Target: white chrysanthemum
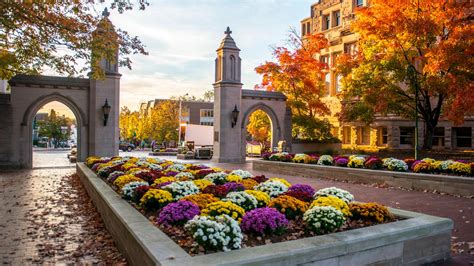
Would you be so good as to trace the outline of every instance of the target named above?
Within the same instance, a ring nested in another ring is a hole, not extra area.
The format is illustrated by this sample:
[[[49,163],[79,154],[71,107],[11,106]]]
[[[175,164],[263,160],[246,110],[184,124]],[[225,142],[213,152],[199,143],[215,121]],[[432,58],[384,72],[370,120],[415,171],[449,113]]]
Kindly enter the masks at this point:
[[[329,155],[321,155],[318,160],[317,164],[320,165],[332,165],[333,163],[333,157]]]
[[[315,206],[304,213],[303,217],[303,221],[310,230],[312,230],[318,234],[327,233],[333,232],[342,226],[345,222],[345,218],[342,212],[333,207],[329,206]]]
[[[126,184],[122,189],[122,196],[127,199],[130,199],[133,195],[133,193],[137,187],[150,185],[146,182],[139,181],[137,182],[131,182]]]
[[[233,170],[230,174],[237,175],[243,178],[244,179],[248,178],[252,178],[254,176],[249,172],[244,170],[238,169],[237,170]]]
[[[277,180],[268,180],[268,181],[261,183],[258,185],[254,187],[254,190],[265,192],[271,197],[276,197],[284,193],[288,190],[287,186],[281,182]]]
[[[257,208],[258,204],[258,202],[256,198],[248,193],[243,191],[239,191],[237,192],[231,192],[227,194],[226,198],[223,199],[223,201],[229,201],[243,208],[247,211]]]
[[[353,201],[354,200],[354,196],[349,192],[345,190],[334,187],[327,187],[329,188],[324,188],[319,190],[314,194],[314,198],[332,196],[338,197],[339,198],[347,203],[349,203]]]
[[[182,172],[178,173],[176,176],[175,174],[175,178],[177,178],[179,180],[183,178],[194,179],[194,175],[192,173],[188,172]]]
[[[218,172],[216,173],[211,173],[205,176],[204,179],[209,181],[215,184],[222,184],[226,182],[226,178],[228,174],[224,172]]]
[[[199,193],[199,188],[191,181],[177,181],[163,187],[161,188],[168,191],[173,195],[173,196],[175,200],[178,200],[186,196],[195,194]]]
[[[185,170],[186,170],[186,166],[182,164],[176,163],[172,165],[170,165],[167,169],[167,170],[177,172],[181,172]]]

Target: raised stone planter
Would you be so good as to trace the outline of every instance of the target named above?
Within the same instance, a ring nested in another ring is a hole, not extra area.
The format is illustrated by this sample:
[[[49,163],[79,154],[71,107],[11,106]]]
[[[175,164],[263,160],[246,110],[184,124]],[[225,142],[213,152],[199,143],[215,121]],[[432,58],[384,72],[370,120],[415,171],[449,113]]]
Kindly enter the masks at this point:
[[[152,156],[175,156],[179,153],[175,152],[150,152],[149,155]]]
[[[406,218],[401,221],[325,235],[231,251],[191,257],[165,234],[157,228],[115,192],[101,179],[82,163],[77,163],[77,172],[88,193],[92,199],[113,238],[121,251],[132,265],[291,265],[300,264],[323,265],[354,265],[371,264],[394,265],[406,264],[415,265],[441,260],[447,260],[450,256],[450,241],[453,224],[450,219],[437,217],[394,209],[390,209],[396,216]]]
[[[271,172],[275,173],[308,177],[324,178],[328,179],[353,181],[370,184],[374,183],[385,184],[392,186],[410,189],[416,189],[425,190],[425,189],[457,195],[470,196],[474,196],[474,178],[456,176],[399,172],[379,170],[362,169],[342,167],[281,162],[258,160],[252,161],[252,167],[254,170]]]

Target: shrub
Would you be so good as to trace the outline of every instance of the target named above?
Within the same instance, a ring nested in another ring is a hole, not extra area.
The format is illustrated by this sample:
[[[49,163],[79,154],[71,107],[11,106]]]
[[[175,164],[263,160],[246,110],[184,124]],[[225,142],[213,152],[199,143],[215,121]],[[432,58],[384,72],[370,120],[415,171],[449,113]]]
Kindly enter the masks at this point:
[[[196,171],[194,174],[194,175],[196,179],[201,179],[210,174],[216,172],[212,169],[203,169]]]
[[[194,175],[192,173],[188,172],[181,172],[179,173],[174,176],[177,180],[182,181],[187,181],[192,180],[194,179]]]
[[[227,174],[223,172],[216,172],[218,173],[213,173],[206,175],[204,179],[208,180],[212,182],[216,185],[221,185],[225,183],[226,183],[226,178]]]
[[[245,188],[242,184],[234,182],[228,182],[223,185],[227,190],[227,192],[240,191],[244,191],[245,189]]]
[[[317,191],[314,196],[316,198],[321,197],[334,196],[339,198],[348,204],[349,203],[354,200],[354,196],[349,192],[345,190],[334,187],[327,187],[329,188],[324,188]]]
[[[243,178],[241,176],[233,174],[230,174],[226,176],[226,181],[229,182],[239,182],[243,180]]]
[[[264,176],[266,175],[259,175],[261,176],[256,176],[251,179],[254,180],[258,183],[262,183],[268,180],[269,179]]]
[[[188,231],[192,234],[194,240],[206,250],[219,250],[228,251],[232,249],[237,249],[241,247],[243,236],[240,228],[237,222],[226,214],[215,218],[203,216],[197,216],[186,223],[185,228]]]
[[[235,175],[240,176],[242,179],[251,178],[254,176],[249,172],[244,170],[238,169],[236,170],[231,171],[230,175]]]
[[[408,165],[403,161],[398,159],[392,158],[387,158],[385,159],[384,160],[384,166],[387,167],[388,170],[395,171],[399,171],[403,172],[408,170]]]
[[[269,202],[268,207],[270,207],[274,208],[278,210],[282,213],[289,219],[293,219],[299,216],[303,215],[303,214],[307,209],[308,205],[307,203],[290,196],[284,195],[278,197],[273,199]]]
[[[223,201],[229,201],[241,207],[246,211],[248,211],[257,208],[258,202],[256,198],[254,196],[243,191],[238,191],[240,192],[231,192],[227,194],[226,198],[223,199]]]
[[[303,220],[308,229],[309,229],[317,234],[331,233],[340,228],[345,222],[345,218],[342,212],[330,206],[316,206],[306,211],[303,216]]]
[[[460,175],[465,175],[467,176],[471,174],[471,167],[469,164],[460,162],[454,162],[448,166],[448,172]]]
[[[219,198],[223,198],[227,195],[228,191],[226,186],[222,185],[209,185],[211,186],[207,186],[202,192],[207,194],[211,194]]]
[[[272,181],[268,180],[268,181],[261,183],[253,188],[256,190],[261,191],[266,193],[271,197],[276,197],[284,193],[289,189],[286,185],[279,181],[274,180]]]
[[[311,201],[315,192],[315,191],[311,186],[304,184],[296,184],[291,186],[285,194],[286,195],[291,196],[300,200],[307,202]]]
[[[128,183],[124,186],[123,187],[121,191],[122,193],[123,198],[130,200],[132,197],[136,188],[142,186],[148,186],[148,182],[131,182],[129,183]]]
[[[161,188],[168,191],[173,195],[173,196],[175,200],[178,200],[188,195],[196,194],[199,193],[199,188],[191,181],[177,181],[163,187]]]
[[[260,207],[258,208],[267,206],[270,200],[270,196],[266,193],[261,191],[253,190],[245,190],[245,192],[253,196],[254,196],[257,201],[257,206]]]
[[[363,168],[364,166],[365,158],[356,156],[356,157],[351,158],[348,163],[347,166],[351,168]]]
[[[335,167],[336,166],[343,167],[347,167],[349,160],[347,157],[336,157],[334,160]]]
[[[176,163],[171,165],[166,168],[167,171],[177,172],[181,172],[186,170],[186,166],[182,164]]]
[[[319,157],[317,164],[320,165],[333,165],[333,157],[329,155],[323,155]]]
[[[192,181],[199,189],[200,190],[202,191],[204,189],[208,186],[212,185],[214,184],[210,181],[203,179],[197,179]]]
[[[240,222],[242,218],[245,213],[245,210],[241,207],[231,202],[227,201],[218,201],[208,204],[202,211],[202,215],[215,217],[223,214],[227,214],[228,215],[232,218]]]
[[[187,201],[179,201],[177,202],[171,203],[166,206],[160,211],[158,219],[158,224],[169,225],[181,225],[185,223],[189,220],[200,214],[200,208],[195,204],[191,202]]]
[[[139,178],[132,175],[122,175],[115,180],[113,184],[118,187],[119,191],[120,190],[127,184],[133,182],[145,182],[145,181]]]
[[[142,186],[140,186],[135,189],[132,195],[132,196],[131,200],[136,203],[140,203],[140,200],[143,196],[150,188],[150,186],[146,185]]]
[[[370,169],[376,170],[379,169],[383,169],[383,162],[380,158],[374,157],[370,157],[365,161],[364,166],[365,168]]]
[[[251,190],[256,186],[259,184],[253,179],[249,178],[247,179],[245,179],[239,182],[238,183],[243,185],[246,190]]]
[[[393,216],[386,207],[377,203],[349,203],[350,212],[352,213],[352,219],[356,220],[357,219],[368,221],[376,223],[381,223],[389,221],[393,219]]]
[[[415,165],[413,169],[414,172],[417,173],[429,173],[433,172],[433,169],[431,163],[425,161],[421,161],[421,162]]]
[[[312,195],[314,195],[315,191],[310,185],[302,184],[294,184],[288,188],[288,192],[292,192],[292,191],[296,192],[299,191],[308,193]]]
[[[292,160],[293,162],[298,163],[302,163],[309,164],[313,163],[314,159],[314,158],[308,155],[303,153],[298,153],[300,154],[295,154]]]
[[[275,178],[271,178],[267,181],[278,181],[282,183],[289,188],[291,185],[291,183],[287,181],[288,180],[282,178],[278,178],[274,177]]]
[[[331,196],[327,196],[325,197],[320,197],[315,200],[311,203],[310,208],[317,206],[330,206],[335,208],[343,213],[346,217],[351,215],[349,207],[347,203],[337,197]]]
[[[120,176],[124,175],[126,174],[122,171],[115,171],[111,173],[110,173],[108,177],[107,176],[107,181],[111,183],[112,183]]]
[[[140,200],[140,205],[147,210],[155,210],[160,209],[165,206],[169,203],[173,201],[173,197],[171,193],[165,190],[157,189],[149,189],[143,196]]]
[[[269,160],[274,161],[291,162],[293,158],[294,157],[290,154],[286,152],[282,152],[280,153],[276,153],[272,154],[269,158]]]
[[[242,230],[247,233],[251,233],[257,235],[263,235],[280,234],[284,232],[288,226],[289,223],[285,216],[277,210],[273,208],[264,207],[252,210],[246,213],[242,219],[241,226]]]
[[[174,182],[178,180],[174,177],[165,176],[158,178],[154,180],[153,184],[152,184],[153,186],[158,185],[162,183],[173,182]]]
[[[210,203],[219,201],[219,198],[216,197],[211,194],[207,194],[199,193],[201,194],[197,194],[189,195],[184,197],[179,201],[187,201],[191,202],[195,204],[201,209],[205,208]]]

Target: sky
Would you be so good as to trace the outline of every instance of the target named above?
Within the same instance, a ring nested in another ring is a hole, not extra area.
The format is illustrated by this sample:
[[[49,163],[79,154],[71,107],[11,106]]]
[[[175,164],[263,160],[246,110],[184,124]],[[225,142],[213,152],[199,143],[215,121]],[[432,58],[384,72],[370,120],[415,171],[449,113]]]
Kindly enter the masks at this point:
[[[254,72],[255,67],[267,61],[273,60],[271,47],[284,46],[291,26],[299,30],[299,22],[310,15],[310,5],[317,0],[153,0],[149,0],[150,5],[143,11],[137,9],[120,14],[116,10],[111,11],[110,20],[118,27],[126,31],[132,36],[139,36],[149,53],[147,56],[141,55],[132,56],[132,71],[125,68],[119,69],[122,75],[120,101],[121,106],[127,106],[132,110],[137,110],[140,102],[160,98],[183,95],[187,93],[200,97],[205,91],[213,89],[214,75],[214,61],[217,49],[228,25],[232,29],[232,36],[241,50],[242,66],[242,81],[244,89],[251,89],[262,79]]]

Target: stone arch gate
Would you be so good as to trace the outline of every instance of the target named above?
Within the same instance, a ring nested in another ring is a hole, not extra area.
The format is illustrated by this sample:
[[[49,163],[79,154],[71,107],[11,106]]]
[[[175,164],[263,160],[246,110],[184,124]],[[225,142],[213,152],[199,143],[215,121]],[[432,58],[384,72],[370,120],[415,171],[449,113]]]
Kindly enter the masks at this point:
[[[42,106],[50,102],[57,101],[62,103],[71,109],[75,116],[77,124],[78,146],[78,160],[82,161],[89,155],[106,156],[118,155],[119,125],[119,100],[120,76],[115,65],[107,64],[104,60],[103,65],[107,65],[105,80],[96,80],[81,78],[72,78],[45,76],[39,76],[17,75],[9,81],[11,88],[11,95],[3,94],[0,98],[0,124],[4,125],[0,129],[0,166],[7,167],[32,168],[32,126],[35,115]],[[110,114],[106,125],[104,125],[104,116],[102,108],[106,100],[111,107]]]
[[[214,108],[214,153],[213,160],[217,162],[229,162],[238,163],[245,162],[246,154],[246,145],[245,134],[249,116],[255,111],[260,109],[268,115],[271,121],[272,127],[272,147],[275,147],[280,140],[285,140],[291,149],[291,112],[286,103],[286,96],[279,92],[275,92],[251,90],[242,90],[241,75],[241,59],[239,55],[240,50],[236,45],[233,39],[230,35],[231,31],[228,27],[217,51],[217,57],[215,61]],[[236,111],[239,115],[235,116]],[[238,119],[234,122],[235,117]]]

